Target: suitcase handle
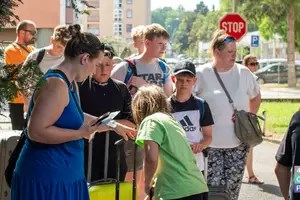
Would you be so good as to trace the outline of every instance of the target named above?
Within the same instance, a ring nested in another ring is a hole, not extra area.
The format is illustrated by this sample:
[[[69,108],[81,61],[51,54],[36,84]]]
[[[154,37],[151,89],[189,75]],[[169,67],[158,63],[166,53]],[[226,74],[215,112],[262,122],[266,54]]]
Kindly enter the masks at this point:
[[[116,179],[117,177],[116,188],[116,200],[119,200],[120,187],[120,183],[119,179],[120,175],[120,146],[126,141],[123,139],[121,139],[117,141],[116,140],[115,144],[117,147],[117,174]],[[136,200],[136,156],[137,146],[135,143],[134,148],[134,154],[133,158],[134,162],[133,171],[133,177],[132,194],[132,200]]]
[[[110,183],[115,183],[118,181],[116,179],[110,178],[105,178],[107,179],[103,179],[91,182],[90,184],[89,182],[88,188],[98,185],[100,185]]]

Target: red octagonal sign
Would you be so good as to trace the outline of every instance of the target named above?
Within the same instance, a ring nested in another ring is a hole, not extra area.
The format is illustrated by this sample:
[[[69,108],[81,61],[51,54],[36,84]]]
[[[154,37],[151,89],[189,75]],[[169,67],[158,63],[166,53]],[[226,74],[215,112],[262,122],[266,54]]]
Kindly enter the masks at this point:
[[[232,36],[236,38],[236,40],[239,40],[246,34],[247,30],[247,23],[239,14],[235,13],[230,13],[232,14],[227,14],[223,17],[220,20],[220,29],[221,29],[225,30],[227,34]]]

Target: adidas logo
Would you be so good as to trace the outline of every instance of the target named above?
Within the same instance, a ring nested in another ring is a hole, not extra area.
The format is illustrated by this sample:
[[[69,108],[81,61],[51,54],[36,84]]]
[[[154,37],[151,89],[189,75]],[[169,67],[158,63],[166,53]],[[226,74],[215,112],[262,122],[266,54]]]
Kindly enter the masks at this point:
[[[185,131],[187,132],[191,132],[196,130],[196,126],[194,126],[192,122],[190,120],[188,116],[185,116],[181,121],[180,119],[180,123]]]

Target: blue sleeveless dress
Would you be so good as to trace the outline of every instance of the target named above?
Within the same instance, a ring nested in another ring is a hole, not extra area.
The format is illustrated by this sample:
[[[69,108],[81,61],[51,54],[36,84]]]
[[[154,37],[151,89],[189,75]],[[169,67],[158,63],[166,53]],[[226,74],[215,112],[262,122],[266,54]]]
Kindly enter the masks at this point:
[[[57,144],[44,144],[32,141],[27,137],[26,141],[18,160],[14,171],[11,192],[11,200],[88,200],[89,198],[87,183],[84,173],[84,143],[83,139]],[[83,112],[80,107],[78,96],[75,89],[74,90],[75,99],[79,105],[80,113],[77,107],[71,92],[69,88],[69,103],[58,120],[54,125],[61,128],[72,129],[79,129],[83,123]],[[43,78],[54,77],[58,77],[62,79],[67,83],[63,76],[56,72],[50,72],[46,73]],[[29,109],[29,116],[34,105],[32,98]]]

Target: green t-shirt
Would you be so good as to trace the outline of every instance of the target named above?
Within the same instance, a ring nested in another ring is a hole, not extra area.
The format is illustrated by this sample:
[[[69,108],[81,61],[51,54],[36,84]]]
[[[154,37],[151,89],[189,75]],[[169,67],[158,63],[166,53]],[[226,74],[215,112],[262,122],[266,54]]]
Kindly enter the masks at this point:
[[[144,140],[150,140],[156,142],[159,146],[159,160],[158,167],[155,174],[156,181],[155,186],[155,199],[159,200],[174,199],[180,198],[202,193],[208,191],[207,185],[202,174],[197,166],[194,155],[186,138],[185,132],[177,121],[170,116],[162,113],[156,113],[145,118],[140,125],[136,142],[140,146],[144,146]]]

